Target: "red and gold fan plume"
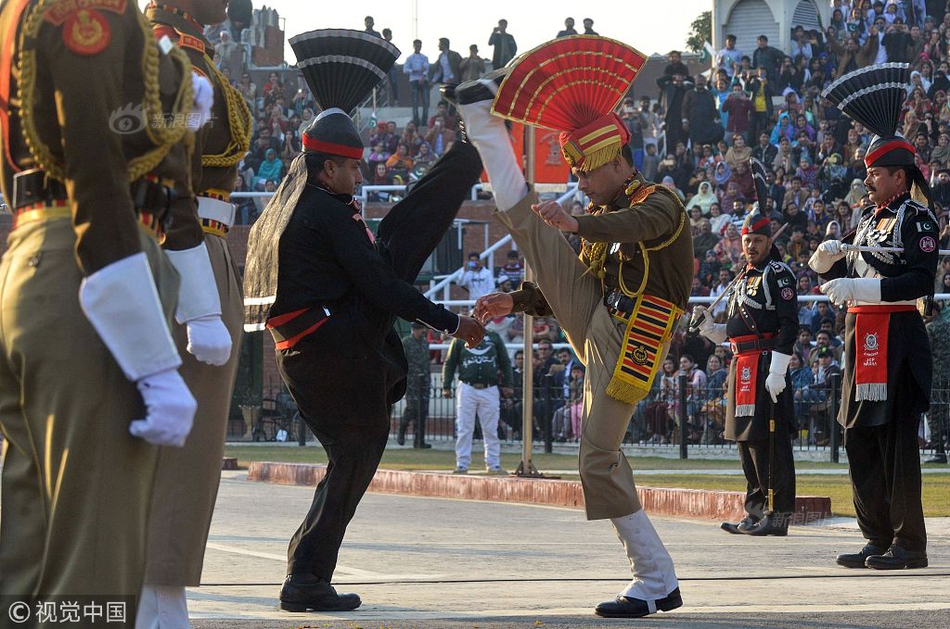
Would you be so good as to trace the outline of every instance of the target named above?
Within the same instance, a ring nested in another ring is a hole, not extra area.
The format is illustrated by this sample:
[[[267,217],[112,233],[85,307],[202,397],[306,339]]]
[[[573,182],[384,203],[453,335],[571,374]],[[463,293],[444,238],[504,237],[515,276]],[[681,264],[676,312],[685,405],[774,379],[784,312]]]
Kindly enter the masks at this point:
[[[525,124],[562,131],[561,141],[562,151],[569,164],[582,170],[592,170],[612,160],[629,139],[627,128],[613,111],[627,93],[646,60],[644,55],[626,44],[604,37],[579,35],[550,41],[522,55],[514,61],[494,100],[492,108],[496,115]]]

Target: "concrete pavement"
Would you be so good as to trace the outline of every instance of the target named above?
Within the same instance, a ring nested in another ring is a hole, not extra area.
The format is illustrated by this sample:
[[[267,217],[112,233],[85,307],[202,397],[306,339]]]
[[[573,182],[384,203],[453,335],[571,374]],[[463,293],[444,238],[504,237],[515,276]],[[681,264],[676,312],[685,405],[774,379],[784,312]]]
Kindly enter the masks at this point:
[[[629,567],[608,521],[586,522],[581,511],[565,508],[372,494],[367,495],[349,528],[334,581],[340,591],[357,591],[365,602],[359,610],[350,613],[292,614],[277,610],[277,596],[284,574],[287,542],[309,505],[313,488],[247,482],[244,472],[225,472],[208,546],[202,588],[188,590],[191,613],[195,629],[286,627],[428,629],[535,627],[612,627],[637,621],[610,621],[592,616],[595,603],[613,597],[630,578]],[[859,549],[864,544],[852,520],[831,519],[818,526],[795,527],[789,537],[760,539],[728,535],[718,529],[718,522],[656,517],[652,519],[675,560],[685,603],[681,609],[640,622],[663,622],[663,627],[941,627],[950,625],[950,519],[929,520],[931,568],[896,573],[844,569],[834,565],[834,555]]]

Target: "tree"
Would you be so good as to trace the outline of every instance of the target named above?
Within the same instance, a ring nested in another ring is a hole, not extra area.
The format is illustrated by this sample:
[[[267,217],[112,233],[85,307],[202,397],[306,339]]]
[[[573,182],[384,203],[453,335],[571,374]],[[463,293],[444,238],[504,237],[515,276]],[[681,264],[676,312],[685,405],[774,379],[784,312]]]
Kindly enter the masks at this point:
[[[691,30],[686,42],[686,47],[692,52],[697,53],[702,51],[706,42],[710,42],[712,38],[711,11],[705,11],[698,16],[691,24]]]

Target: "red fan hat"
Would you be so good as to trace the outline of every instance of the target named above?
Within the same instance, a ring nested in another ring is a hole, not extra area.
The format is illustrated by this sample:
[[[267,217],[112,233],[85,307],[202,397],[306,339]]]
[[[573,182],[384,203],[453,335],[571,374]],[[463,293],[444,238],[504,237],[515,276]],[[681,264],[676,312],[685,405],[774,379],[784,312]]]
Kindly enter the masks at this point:
[[[633,82],[646,60],[644,55],[626,44],[605,37],[578,35],[550,41],[526,53],[514,61],[494,100],[492,108],[496,115],[525,124],[561,131],[560,142],[563,156],[571,167],[583,171],[593,170],[613,160],[630,139],[630,132],[613,110],[628,93]]]

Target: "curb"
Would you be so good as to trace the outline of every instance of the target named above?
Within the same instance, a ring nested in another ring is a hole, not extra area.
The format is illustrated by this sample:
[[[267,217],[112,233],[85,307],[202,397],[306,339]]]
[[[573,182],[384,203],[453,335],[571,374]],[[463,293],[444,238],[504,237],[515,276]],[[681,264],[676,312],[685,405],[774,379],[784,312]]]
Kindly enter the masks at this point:
[[[369,492],[487,501],[510,502],[575,508],[580,509],[585,506],[581,481],[551,480],[514,477],[499,477],[378,469],[369,487]],[[745,496],[742,492],[637,486],[641,505],[651,514],[728,521],[739,521],[746,515],[744,508]],[[263,462],[251,462],[248,469],[248,480],[288,485],[316,486],[325,474],[325,465]],[[809,496],[797,496],[792,524],[804,524],[820,521],[831,516],[831,501],[829,497]]]

